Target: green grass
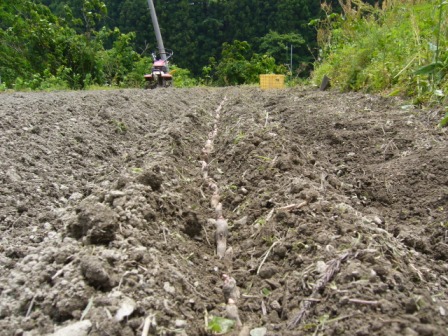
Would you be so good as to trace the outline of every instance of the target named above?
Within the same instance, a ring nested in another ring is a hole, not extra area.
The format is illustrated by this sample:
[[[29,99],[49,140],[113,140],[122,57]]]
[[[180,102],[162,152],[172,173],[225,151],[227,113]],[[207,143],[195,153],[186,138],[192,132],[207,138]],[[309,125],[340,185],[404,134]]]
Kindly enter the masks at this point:
[[[448,26],[445,7],[447,6],[442,0],[420,1],[387,1],[385,9],[375,8],[364,4],[361,9],[354,7],[359,1],[351,0],[344,3],[353,3],[351,7],[345,7],[344,15],[329,14],[324,19],[317,22],[316,26],[320,37],[321,61],[317,63],[312,78],[318,86],[324,75],[330,77],[332,86],[344,91],[358,91],[380,93],[387,95],[399,95],[413,98],[415,103],[446,102],[448,95],[448,40],[447,36]]]

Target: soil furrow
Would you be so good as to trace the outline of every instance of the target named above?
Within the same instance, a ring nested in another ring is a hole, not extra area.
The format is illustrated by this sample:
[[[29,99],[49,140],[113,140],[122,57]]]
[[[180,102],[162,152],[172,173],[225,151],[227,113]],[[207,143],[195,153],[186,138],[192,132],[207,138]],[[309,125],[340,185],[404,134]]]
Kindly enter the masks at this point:
[[[212,335],[204,326],[204,315],[228,317],[235,300],[242,326],[232,334],[265,327],[268,335],[447,335],[448,185],[447,130],[434,128],[439,116],[437,111],[412,108],[400,100],[356,93],[345,94],[296,89],[261,91],[256,88],[238,87],[221,89],[120,90],[116,91],[1,94],[0,108],[0,335],[47,335],[62,327],[79,328],[80,335],[111,335],[141,335],[145,320],[153,335]],[[232,247],[230,255],[215,250],[215,226],[221,217],[229,225],[225,248]],[[239,297],[226,291],[234,279],[240,291]]]

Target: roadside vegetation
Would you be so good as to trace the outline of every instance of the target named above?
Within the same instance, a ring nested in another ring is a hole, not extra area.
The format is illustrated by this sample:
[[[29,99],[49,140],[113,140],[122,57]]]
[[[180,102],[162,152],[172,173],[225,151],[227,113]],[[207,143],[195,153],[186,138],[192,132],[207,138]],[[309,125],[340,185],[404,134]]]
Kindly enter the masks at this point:
[[[322,19],[313,20],[310,24],[316,27],[320,51],[313,75],[313,80],[317,85],[326,74],[331,80],[331,85],[343,91],[360,91],[385,94],[391,96],[399,95],[412,98],[414,104],[429,103],[448,103],[448,19],[448,2],[443,0],[384,0],[381,6],[367,4],[359,0],[343,0],[342,5],[342,12],[338,14],[334,13],[332,7],[328,4],[321,5],[325,14]]]
[[[95,85],[108,86],[140,86],[143,74],[152,63],[147,57],[142,57],[132,49],[131,44],[136,34],[132,32],[124,34],[118,29],[95,29],[96,24],[107,12],[105,5],[99,1],[84,1],[82,8],[83,19],[78,19],[72,16],[68,19],[60,19],[53,14],[48,7],[37,2],[26,0],[11,1],[7,0],[0,5],[0,64],[1,88],[5,89],[26,90],[40,90],[85,89]],[[76,29],[82,26],[85,33],[79,34]],[[68,7],[66,13],[71,13]]]

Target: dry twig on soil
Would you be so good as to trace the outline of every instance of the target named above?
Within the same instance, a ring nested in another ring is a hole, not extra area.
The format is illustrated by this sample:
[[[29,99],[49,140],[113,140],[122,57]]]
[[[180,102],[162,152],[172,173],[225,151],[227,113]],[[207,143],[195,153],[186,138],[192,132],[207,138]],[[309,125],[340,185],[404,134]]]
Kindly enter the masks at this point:
[[[205,235],[206,240],[209,246],[213,246],[212,245],[209,240],[208,235],[208,233],[205,226],[203,224],[202,227],[204,229]]]
[[[348,302],[353,303],[361,304],[372,305],[377,305],[380,303],[377,301],[372,301],[357,299],[348,299]]]
[[[148,336],[149,332],[155,333],[156,331],[157,324],[156,323],[155,316],[153,315],[149,315],[149,316],[145,318],[143,330],[141,336]]]
[[[25,318],[26,316],[26,318],[30,316],[32,310],[35,302],[36,296],[35,294],[32,298],[31,302],[30,302]]]
[[[291,211],[299,209],[307,205],[309,203],[306,201],[304,201],[298,204],[291,204],[283,207],[277,208],[275,209],[278,210]]]
[[[270,253],[275,246],[276,245],[281,241],[279,240],[278,240],[274,242],[265,253],[263,258],[257,270],[257,276],[259,273],[261,268],[265,262]]]
[[[325,270],[320,278],[314,286],[313,291],[310,297],[312,299],[320,292],[324,289],[327,284],[333,277],[335,273],[339,271],[341,263],[349,257],[350,253],[347,252],[336,258],[328,262]],[[306,317],[309,312],[309,310],[315,301],[305,300],[307,301],[302,301],[300,311],[288,325],[290,329],[294,328]]]

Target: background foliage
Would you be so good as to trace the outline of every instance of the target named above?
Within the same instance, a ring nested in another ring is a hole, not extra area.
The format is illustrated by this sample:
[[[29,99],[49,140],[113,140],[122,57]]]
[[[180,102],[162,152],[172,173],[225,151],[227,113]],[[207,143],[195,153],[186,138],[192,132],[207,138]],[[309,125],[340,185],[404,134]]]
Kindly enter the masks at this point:
[[[415,103],[428,102],[447,102],[448,84],[448,23],[447,16],[448,8],[447,1],[439,0],[385,0],[381,5],[373,6],[358,0],[341,0],[343,11],[340,15],[333,13],[330,3],[323,5],[326,15],[320,20],[310,22],[316,27],[320,51],[320,60],[315,69],[313,76],[317,85],[325,74],[330,77],[333,85],[345,91],[351,90],[371,92],[381,92],[391,95],[402,95],[414,97]]]
[[[140,87],[142,83],[142,76],[151,69],[150,53],[157,48],[146,0],[3,0],[0,5],[0,63],[1,87],[18,89],[85,88],[99,85]],[[203,76],[200,83],[227,85],[256,82],[259,73],[277,72],[284,73],[288,70],[282,65],[290,63],[289,47],[294,46],[293,64],[301,67],[301,71],[310,69],[313,61],[312,51],[316,49],[316,33],[308,24],[309,20],[318,16],[320,12],[319,3],[313,0],[284,0],[276,2],[265,0],[154,0],[166,47],[175,50],[173,60],[181,79],[176,81],[177,86],[189,86],[199,81],[192,78]]]
[[[67,17],[61,20],[46,6],[30,0],[6,0],[0,4],[0,73],[3,85],[17,89],[47,89],[84,88],[95,83],[103,85],[117,85],[124,84],[127,78],[135,72],[143,70],[139,66],[143,59],[133,50],[132,43],[136,33],[122,34],[118,28],[111,30],[106,27],[96,30],[98,23],[107,13],[107,9],[102,1],[85,1],[80,10],[83,19],[76,19],[69,8],[65,8]],[[107,42],[111,43],[111,48],[106,49]],[[82,29],[84,33],[78,33],[77,29]]]
[[[314,66],[312,78],[317,85],[325,74],[330,77],[333,86],[342,90],[358,90],[414,97],[415,102],[447,102],[448,82],[448,7],[447,0],[322,0],[322,4],[314,0],[154,0],[166,47],[174,50],[175,86],[186,87],[200,84],[211,85],[236,85],[257,82],[259,73],[282,73],[290,75],[290,83],[297,83],[298,76],[307,77]],[[3,0],[0,5],[0,89],[79,89],[99,86],[142,87],[144,74],[150,71],[152,60],[148,55],[157,48],[146,0]],[[292,57],[293,71],[289,69],[291,45],[294,51]]]

